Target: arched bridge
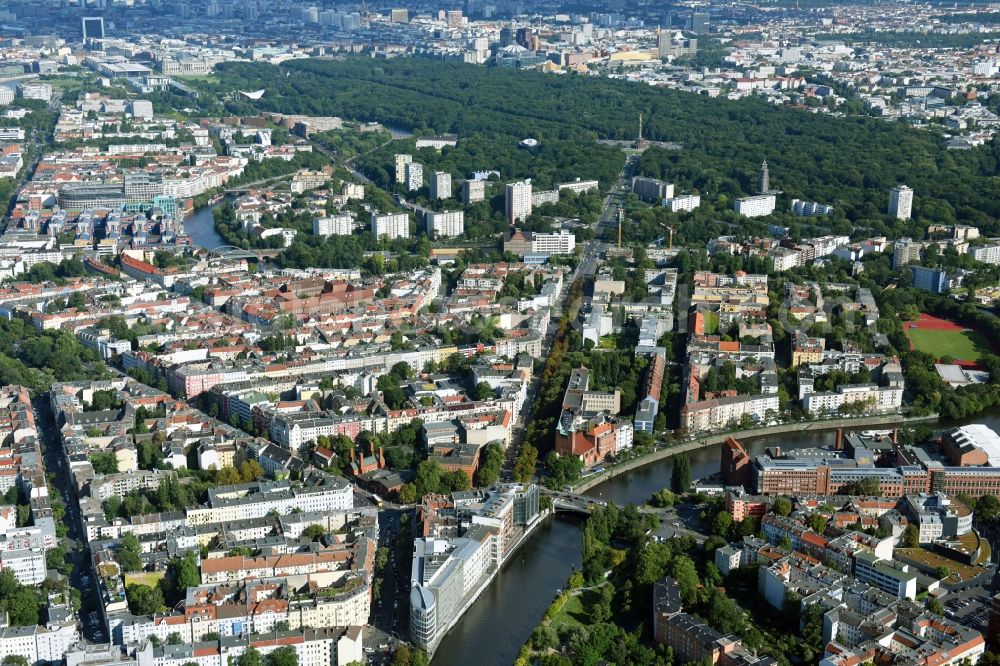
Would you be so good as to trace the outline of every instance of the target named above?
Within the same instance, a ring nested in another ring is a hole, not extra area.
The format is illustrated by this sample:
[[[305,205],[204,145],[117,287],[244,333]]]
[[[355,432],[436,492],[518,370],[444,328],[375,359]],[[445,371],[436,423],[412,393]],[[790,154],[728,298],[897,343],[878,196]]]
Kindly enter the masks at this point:
[[[233,259],[254,259],[260,261],[264,258],[264,254],[258,251],[250,250],[230,245],[223,245],[208,251],[210,254],[220,258]]]

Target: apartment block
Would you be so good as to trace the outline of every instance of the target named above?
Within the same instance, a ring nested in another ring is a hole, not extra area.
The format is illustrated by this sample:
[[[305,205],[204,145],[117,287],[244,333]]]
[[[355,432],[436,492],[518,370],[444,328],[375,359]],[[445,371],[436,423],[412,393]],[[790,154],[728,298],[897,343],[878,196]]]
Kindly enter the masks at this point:
[[[531,215],[532,209],[532,185],[530,181],[524,181],[522,182],[510,183],[506,185],[505,192],[505,210],[507,218],[509,224],[513,225],[520,221],[524,220]]]
[[[888,210],[889,215],[901,220],[906,220],[910,219],[912,212],[913,194],[913,190],[905,185],[898,185],[891,190],[889,199]]]
[[[438,238],[447,238],[459,236],[464,233],[464,211],[454,211],[436,212],[428,211],[425,216],[426,229],[428,233]]]
[[[354,221],[353,216],[346,214],[321,217],[317,217],[313,219],[313,234],[317,236],[327,237],[336,235],[339,236],[347,236],[352,234],[354,226]]]
[[[972,256],[975,261],[991,264],[1000,264],[1000,245],[986,245],[982,246],[970,246],[968,253]]]
[[[407,162],[404,168],[405,179],[404,183],[408,191],[415,191],[420,189],[423,185],[423,165],[415,162]]]
[[[395,154],[395,175],[396,183],[402,185],[407,184],[407,165],[412,163],[412,156],[408,154]]]
[[[796,215],[800,217],[825,216],[831,215],[834,209],[833,206],[810,201],[805,201],[798,199],[791,200],[791,211]]]
[[[452,177],[450,173],[446,172],[436,172],[431,175],[430,182],[430,189],[429,193],[432,200],[445,199],[451,198],[452,194]]]
[[[647,202],[654,203],[673,198],[674,194],[674,185],[658,179],[637,176],[632,179],[632,190],[640,200]]]
[[[690,212],[700,206],[700,195],[686,194],[681,194],[675,197],[666,198],[662,201],[662,205],[675,213],[683,211]]]
[[[371,220],[371,230],[377,239],[385,238],[392,239],[409,237],[409,215],[406,213],[399,213],[381,214],[373,213]]]
[[[470,205],[485,200],[485,195],[487,183],[485,180],[465,180],[462,184],[462,200],[464,205]]]
[[[761,194],[737,199],[734,203],[734,211],[745,217],[758,217],[770,215],[774,212],[776,204],[776,196],[772,194]]]

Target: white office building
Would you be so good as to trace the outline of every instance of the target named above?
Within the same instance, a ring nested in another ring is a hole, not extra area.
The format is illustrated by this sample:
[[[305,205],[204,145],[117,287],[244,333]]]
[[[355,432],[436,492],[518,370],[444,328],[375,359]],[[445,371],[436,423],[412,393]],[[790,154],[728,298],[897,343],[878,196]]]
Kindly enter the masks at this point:
[[[49,83],[35,82],[24,82],[17,85],[17,90],[18,96],[24,99],[31,99],[40,100],[48,102],[52,97],[52,87]]]
[[[734,203],[734,211],[745,217],[759,217],[773,214],[776,204],[776,196],[772,194],[761,194],[737,199]]]
[[[912,211],[913,193],[912,189],[905,185],[898,185],[891,190],[890,195],[888,210],[889,215],[901,220],[906,220],[910,219]]]
[[[534,254],[572,254],[575,247],[575,235],[568,231],[562,230],[557,233],[535,233],[532,239],[532,249]]]
[[[911,571],[909,565],[895,562],[891,560],[881,560],[872,552],[862,551],[855,554],[854,559],[854,574],[856,579],[895,596],[899,598],[914,599],[916,595],[917,581],[917,576],[916,572]]]
[[[30,586],[40,584],[46,578],[46,570],[45,549],[38,544],[34,547],[20,548],[0,551],[0,570],[10,570],[20,584]]]
[[[373,214],[371,221],[371,229],[373,234],[379,239],[386,237],[390,239],[409,237],[409,216],[405,213],[394,213],[392,214]]]
[[[327,237],[335,235],[342,236],[352,235],[354,220],[350,215],[344,214],[332,216],[313,218],[313,234],[317,236]]]
[[[662,203],[663,206],[669,208],[671,212],[692,211],[700,206],[700,195],[682,194],[678,196],[664,199]]]
[[[506,185],[506,190],[505,209],[508,222],[512,225],[527,218],[532,213],[532,185],[530,181],[522,181],[524,182],[511,183]]]
[[[428,211],[425,217],[426,229],[428,233],[433,235],[438,238],[443,238],[461,236],[464,232],[464,211],[456,211],[434,212]]]
[[[450,173],[446,172],[435,172],[430,179],[430,199],[447,199],[452,197],[452,178]]]

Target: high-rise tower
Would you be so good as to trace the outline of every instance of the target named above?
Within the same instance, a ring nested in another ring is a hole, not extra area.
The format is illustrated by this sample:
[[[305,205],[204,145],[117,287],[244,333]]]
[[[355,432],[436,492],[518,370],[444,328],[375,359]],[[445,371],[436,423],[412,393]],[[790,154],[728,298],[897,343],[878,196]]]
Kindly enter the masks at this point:
[[[764,194],[768,193],[770,189],[769,184],[769,169],[766,160],[762,161],[762,162],[758,172],[758,191],[760,194]]]

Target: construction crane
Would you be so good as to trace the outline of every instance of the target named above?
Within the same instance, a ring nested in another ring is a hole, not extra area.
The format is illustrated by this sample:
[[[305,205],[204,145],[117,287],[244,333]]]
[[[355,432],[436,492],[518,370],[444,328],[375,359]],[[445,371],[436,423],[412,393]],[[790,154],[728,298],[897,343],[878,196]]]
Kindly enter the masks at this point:
[[[672,247],[673,237],[675,231],[675,227],[666,224],[662,222],[658,222],[661,226],[668,230],[669,236],[669,242],[668,251],[672,251]]]

